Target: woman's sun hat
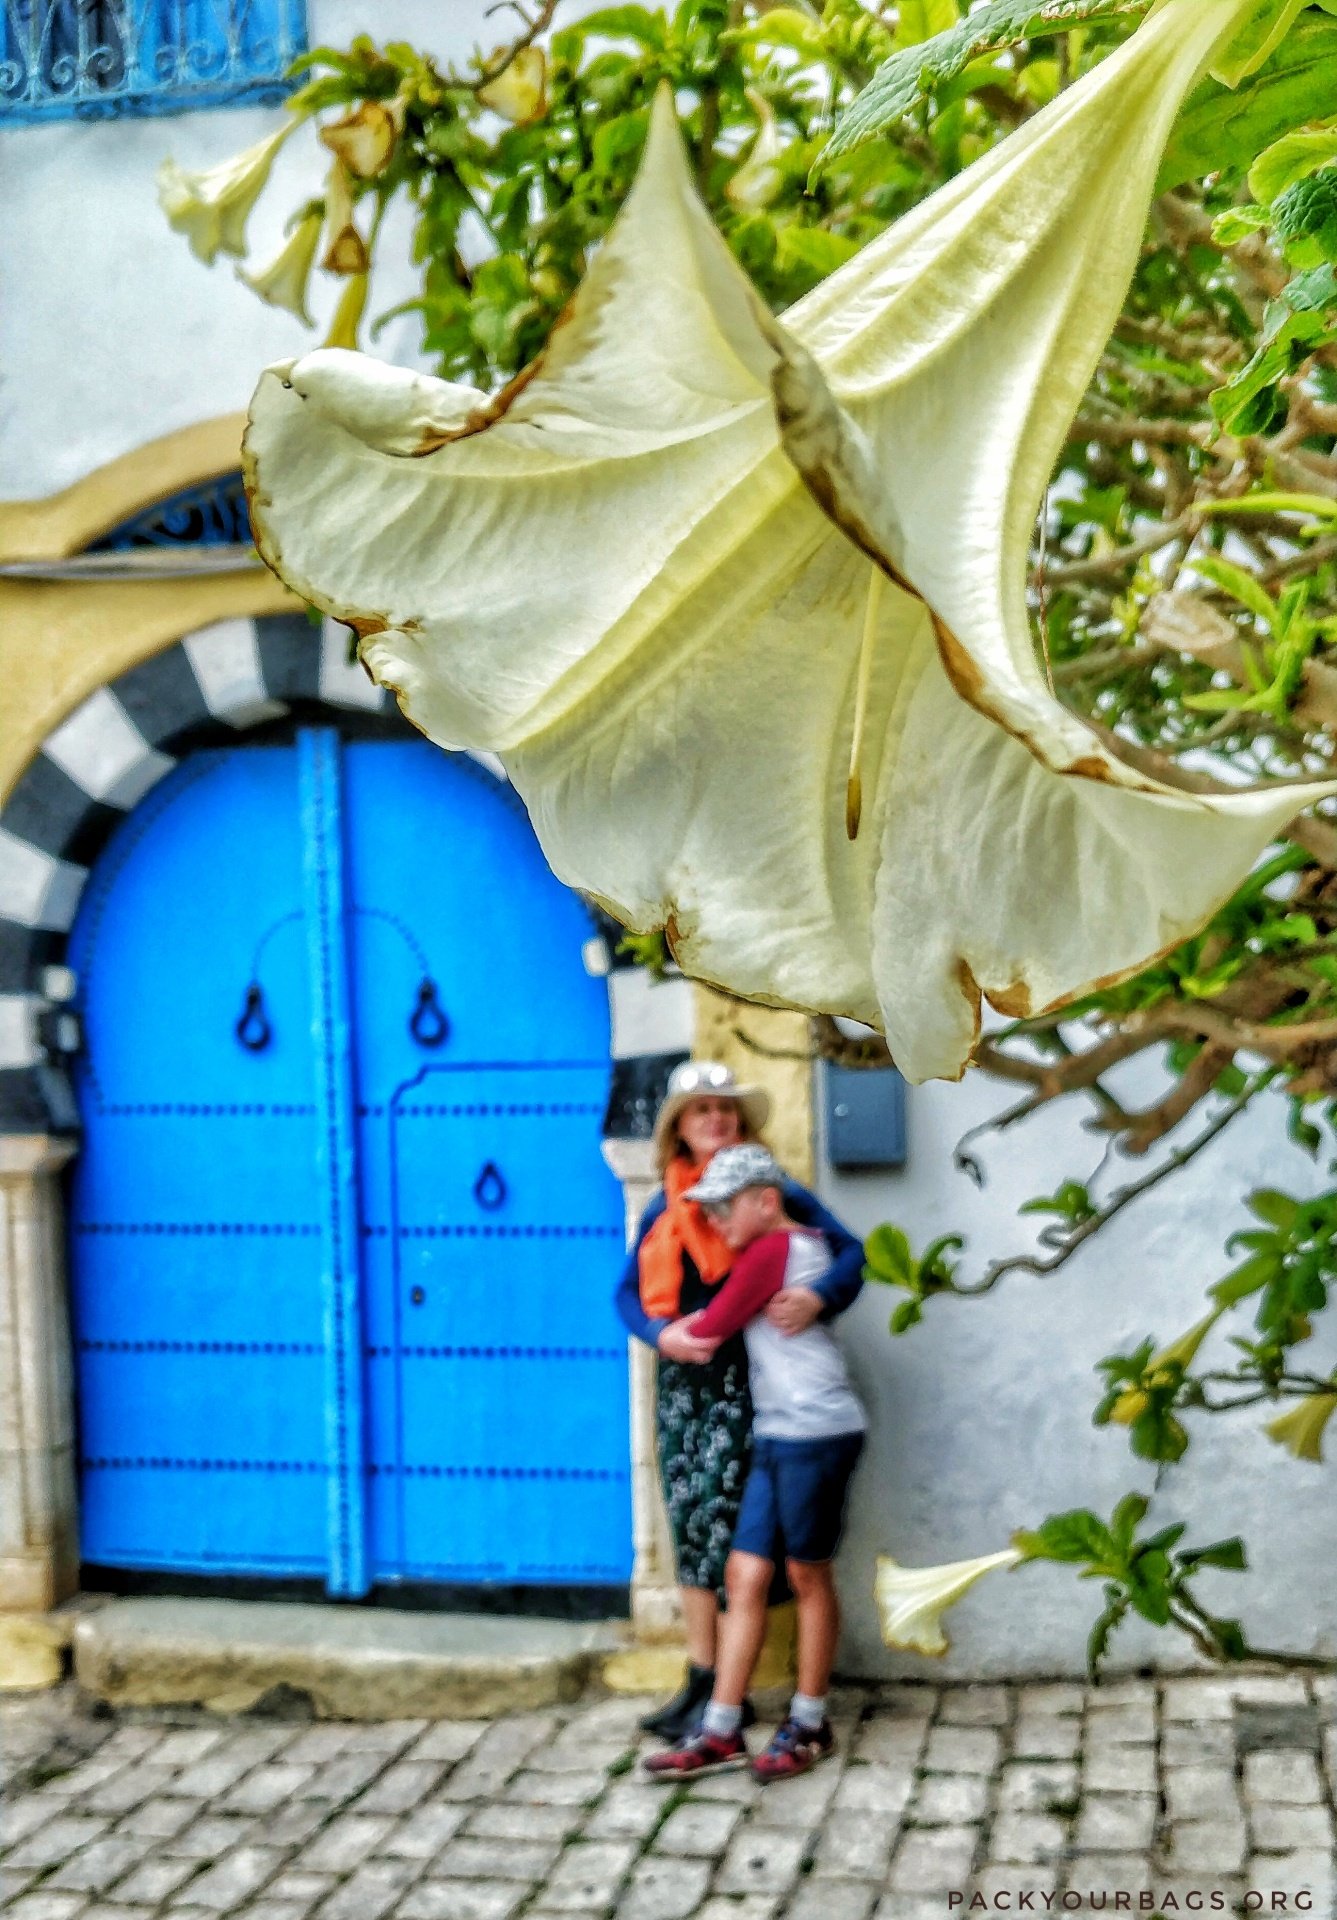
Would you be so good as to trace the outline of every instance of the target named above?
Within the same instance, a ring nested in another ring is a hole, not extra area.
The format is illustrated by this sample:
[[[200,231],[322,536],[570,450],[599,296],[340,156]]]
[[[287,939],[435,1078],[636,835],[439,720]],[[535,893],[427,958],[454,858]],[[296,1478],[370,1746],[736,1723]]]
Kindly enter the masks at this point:
[[[702,1060],[681,1063],[670,1075],[665,1096],[656,1116],[653,1132],[654,1141],[662,1156],[671,1153],[677,1120],[685,1107],[697,1098],[724,1098],[735,1102],[749,1131],[755,1134],[764,1126],[771,1112],[771,1097],[761,1086],[740,1083],[729,1066],[719,1062]]]

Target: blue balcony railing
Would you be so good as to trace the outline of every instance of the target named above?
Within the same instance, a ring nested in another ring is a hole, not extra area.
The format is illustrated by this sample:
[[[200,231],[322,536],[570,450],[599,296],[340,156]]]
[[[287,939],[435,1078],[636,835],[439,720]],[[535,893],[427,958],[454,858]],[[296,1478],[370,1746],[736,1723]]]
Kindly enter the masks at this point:
[[[289,89],[283,77],[294,58],[306,49],[305,0],[0,0],[0,122],[30,122],[64,117],[95,118],[176,113],[198,107],[281,101]]]

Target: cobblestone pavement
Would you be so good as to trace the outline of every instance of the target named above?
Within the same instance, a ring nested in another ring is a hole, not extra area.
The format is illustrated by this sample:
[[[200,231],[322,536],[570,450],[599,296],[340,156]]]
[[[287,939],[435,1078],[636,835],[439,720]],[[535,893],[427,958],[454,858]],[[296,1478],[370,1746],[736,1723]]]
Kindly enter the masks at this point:
[[[724,1774],[673,1790],[638,1778],[635,1720],[645,1703],[617,1698],[487,1722],[311,1723],[155,1712],[97,1720],[10,1701],[0,1716],[0,1743],[10,1755],[10,1792],[0,1807],[0,1907],[10,1920],[221,1920],[554,1920],[575,1915],[635,1920],[942,1920],[956,1912],[1334,1913],[1333,1796],[1337,1775],[1334,1681],[1263,1675],[1119,1681],[1095,1690],[1068,1683],[843,1689],[835,1701],[841,1754],[801,1779],[760,1789],[744,1774]]]

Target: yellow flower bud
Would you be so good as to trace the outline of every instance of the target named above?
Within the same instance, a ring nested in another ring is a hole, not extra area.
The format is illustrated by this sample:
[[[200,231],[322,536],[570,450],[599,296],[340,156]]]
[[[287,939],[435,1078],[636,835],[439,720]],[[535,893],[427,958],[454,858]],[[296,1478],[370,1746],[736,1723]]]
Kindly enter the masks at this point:
[[[1267,1423],[1264,1430],[1269,1438],[1284,1446],[1296,1458],[1322,1463],[1322,1440],[1325,1427],[1337,1406],[1337,1391],[1307,1395],[1291,1410]]]
[[[350,277],[338,303],[324,346],[343,348],[354,351],[359,351],[358,331],[368,296],[369,276],[364,272]]]

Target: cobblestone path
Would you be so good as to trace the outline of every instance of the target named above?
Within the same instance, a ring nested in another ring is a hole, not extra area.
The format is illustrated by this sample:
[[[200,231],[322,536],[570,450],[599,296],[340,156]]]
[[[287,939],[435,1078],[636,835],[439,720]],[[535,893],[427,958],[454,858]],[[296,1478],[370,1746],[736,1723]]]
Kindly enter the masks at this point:
[[[639,1701],[613,1699],[487,1722],[332,1724],[142,1712],[102,1721],[10,1699],[0,1717],[0,1751],[10,1752],[10,1787],[0,1807],[0,1908],[9,1920],[221,1920],[554,1920],[575,1915],[633,1920],[936,1920],[973,1912],[1334,1913],[1333,1792],[1337,1774],[1334,1683],[1263,1675],[1122,1681],[1094,1690],[1068,1684],[910,1686],[842,1690],[835,1704],[841,1754],[801,1779],[760,1790],[746,1775],[724,1774],[672,1790],[637,1777]]]

